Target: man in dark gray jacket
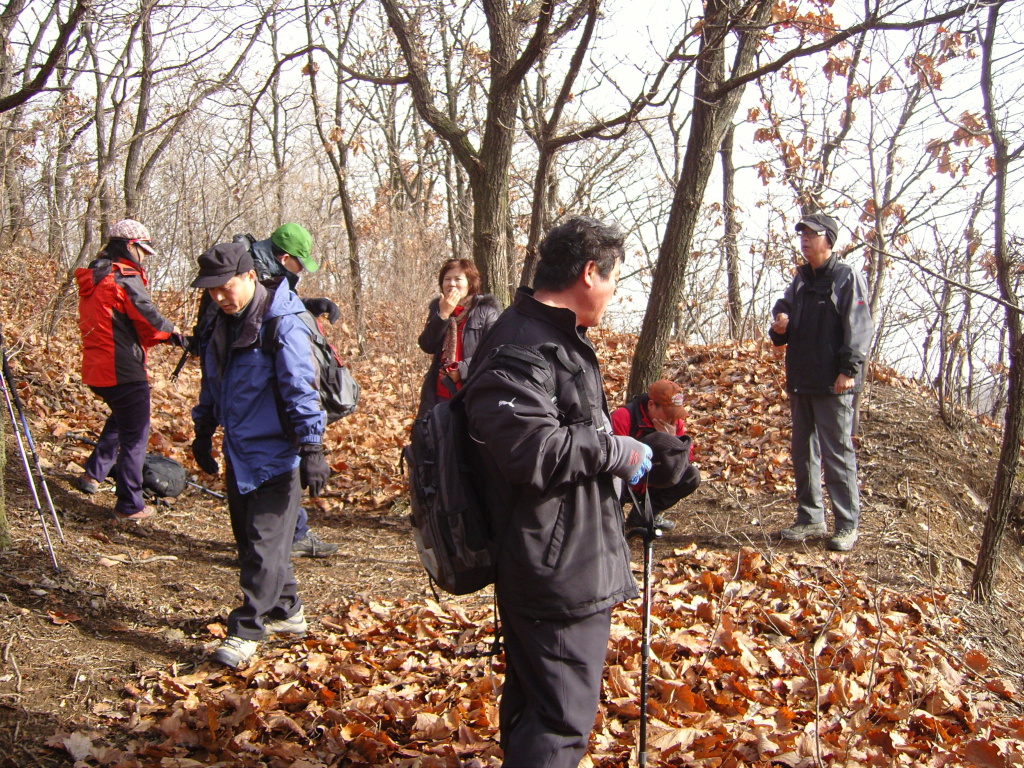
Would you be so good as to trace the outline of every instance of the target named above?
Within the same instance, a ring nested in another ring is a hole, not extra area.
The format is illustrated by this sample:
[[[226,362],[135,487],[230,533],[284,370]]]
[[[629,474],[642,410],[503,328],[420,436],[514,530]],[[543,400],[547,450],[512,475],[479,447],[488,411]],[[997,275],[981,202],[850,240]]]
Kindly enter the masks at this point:
[[[490,351],[502,345],[515,345],[537,355],[537,364],[488,366],[469,389],[464,400],[471,438],[479,445],[478,467],[496,541],[496,591],[505,650],[506,674],[500,707],[500,729],[505,768],[575,768],[585,752],[596,714],[613,605],[637,596],[618,498],[622,480],[637,482],[650,467],[651,451],[643,442],[612,434],[597,355],[586,336],[587,329],[598,324],[615,290],[625,241],[618,229],[586,217],[574,217],[550,231],[540,246],[534,290],[520,288],[514,301],[479,343],[470,373],[485,365]]]
[[[821,484],[822,465],[835,519],[835,530],[827,545],[833,551],[850,551],[857,541],[860,510],[855,450],[852,439],[854,397],[863,385],[865,363],[870,347],[873,325],[864,278],[831,253],[840,228],[833,218],[819,212],[805,217],[796,226],[807,263],[801,266],[782,299],[774,305],[770,337],[776,346],[786,345],[787,388],[792,416],[792,457],[796,484],[797,514],[795,524],[780,531],[783,539],[798,540],[826,534]]]

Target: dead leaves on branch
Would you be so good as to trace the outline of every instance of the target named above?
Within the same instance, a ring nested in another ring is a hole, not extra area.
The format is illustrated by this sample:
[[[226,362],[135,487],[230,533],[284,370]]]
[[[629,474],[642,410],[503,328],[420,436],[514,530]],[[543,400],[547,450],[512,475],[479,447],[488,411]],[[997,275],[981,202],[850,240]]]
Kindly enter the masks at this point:
[[[650,759],[655,766],[770,764],[811,767],[820,764],[1014,766],[1024,762],[1024,719],[1009,712],[1019,710],[1019,695],[978,649],[957,657],[946,645],[959,628],[942,593],[902,594],[873,588],[814,557],[794,555],[770,561],[752,548],[726,555],[690,546],[661,560],[652,601],[652,680],[650,700]],[[497,698],[504,668],[486,657],[494,635],[490,610],[467,610],[460,605],[354,602],[323,616],[320,630],[293,647],[268,650],[246,670],[232,671],[205,665],[197,673],[175,677],[153,669],[127,691],[123,712],[110,715],[128,731],[128,742],[117,749],[96,745],[98,734],[57,735],[50,745],[70,751],[86,765],[129,767],[147,765],[301,766],[305,768],[340,765],[465,766],[497,765]],[[635,751],[640,677],[639,614],[635,603],[615,609],[600,713],[589,749],[594,765],[625,765]]]

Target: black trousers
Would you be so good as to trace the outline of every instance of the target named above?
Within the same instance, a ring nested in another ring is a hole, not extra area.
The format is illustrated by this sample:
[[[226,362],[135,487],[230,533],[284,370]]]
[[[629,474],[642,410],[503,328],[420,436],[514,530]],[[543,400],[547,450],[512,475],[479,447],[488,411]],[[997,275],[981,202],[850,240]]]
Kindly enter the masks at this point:
[[[297,519],[301,492],[298,468],[273,477],[248,494],[239,493],[230,462],[226,462],[226,483],[229,511],[240,564],[240,586],[244,600],[243,605],[230,612],[228,619],[228,634],[250,640],[262,639],[264,616],[277,620],[293,616],[301,607],[291,561],[290,550]]]
[[[85,464],[85,471],[94,480],[102,482],[113,468],[116,485],[116,497],[115,512],[128,516],[142,510],[145,505],[142,484],[143,467],[150,428],[150,388],[147,381],[137,381],[106,387],[90,387],[111,409],[95,447]]]
[[[585,753],[598,709],[602,676],[610,632],[611,608],[580,619],[536,620],[502,603],[498,597],[506,666],[505,679],[500,702],[500,743],[504,753],[503,768],[576,768]]]
[[[701,476],[696,466],[689,465],[678,483],[667,488],[650,488],[651,503],[655,515],[670,508],[687,496],[691,495],[699,486],[701,482]]]

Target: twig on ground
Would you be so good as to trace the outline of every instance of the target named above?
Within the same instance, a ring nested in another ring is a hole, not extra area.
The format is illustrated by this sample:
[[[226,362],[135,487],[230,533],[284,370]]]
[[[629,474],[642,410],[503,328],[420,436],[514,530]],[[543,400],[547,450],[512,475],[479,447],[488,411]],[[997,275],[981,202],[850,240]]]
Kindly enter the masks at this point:
[[[158,555],[137,559],[133,556],[129,555],[101,555],[101,557],[124,564],[137,565],[141,565],[159,561],[177,561],[179,558],[173,555]]]

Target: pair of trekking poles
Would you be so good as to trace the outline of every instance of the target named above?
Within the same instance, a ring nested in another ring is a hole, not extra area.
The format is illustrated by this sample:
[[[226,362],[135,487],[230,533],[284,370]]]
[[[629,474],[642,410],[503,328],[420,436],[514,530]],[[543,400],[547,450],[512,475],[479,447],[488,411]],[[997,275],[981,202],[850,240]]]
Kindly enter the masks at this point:
[[[662,537],[663,531],[655,525],[655,515],[651,503],[649,487],[645,491],[642,504],[630,487],[629,492],[634,509],[639,513],[642,524],[627,531],[627,538],[641,538],[644,549],[643,580],[641,614],[641,661],[640,704],[640,730],[637,747],[637,768],[647,768],[647,725],[648,715],[647,706],[649,682],[651,623],[651,609],[653,546],[655,540]]]
[[[60,539],[64,542],[64,534],[48,488],[43,470],[28,423],[27,417],[10,368],[2,331],[0,327],[0,358],[2,362],[0,385],[17,443],[28,485],[41,522],[44,536],[54,569],[59,573],[60,569],[56,558],[40,496],[40,490],[47,505]],[[28,456],[29,451],[32,457],[32,464],[38,477],[38,486]]]

